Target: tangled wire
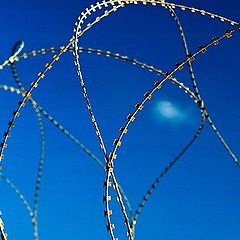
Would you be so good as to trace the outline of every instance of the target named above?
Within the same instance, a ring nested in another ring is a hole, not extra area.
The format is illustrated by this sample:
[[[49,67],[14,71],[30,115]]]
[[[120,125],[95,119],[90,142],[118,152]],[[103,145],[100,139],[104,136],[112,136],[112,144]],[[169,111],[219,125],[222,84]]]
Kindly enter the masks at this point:
[[[20,41],[15,44],[12,50],[11,56],[0,65],[0,71],[4,68],[10,67],[17,86],[0,85],[0,89],[13,92],[22,96],[22,99],[14,111],[4,133],[0,149],[0,174],[1,180],[6,182],[16,193],[26,207],[32,223],[35,240],[39,240],[38,229],[38,213],[39,197],[43,171],[45,146],[44,145],[44,127],[42,117],[46,117],[49,121],[65,135],[78,145],[86,154],[100,165],[105,172],[104,191],[103,201],[105,206],[104,215],[107,222],[107,230],[112,240],[118,239],[115,235],[115,226],[112,218],[113,210],[111,207],[112,198],[111,191],[114,191],[117,196],[117,201],[121,209],[127,233],[128,240],[135,240],[135,228],[143,208],[162,179],[176,163],[187,151],[199,137],[207,121],[219,140],[236,165],[240,167],[240,162],[226,142],[215,125],[204,103],[196,80],[192,63],[200,54],[205,54],[209,48],[217,45],[224,39],[229,38],[240,29],[239,23],[218,15],[202,10],[177,4],[165,2],[164,0],[136,0],[132,1],[122,0],[105,0],[107,1],[98,2],[83,11],[75,24],[74,34],[69,40],[67,44],[58,48],[43,49],[21,54],[24,47],[24,42]],[[201,122],[193,137],[177,156],[170,162],[158,176],[147,191],[140,202],[138,207],[134,212],[129,201],[115,174],[115,170],[114,163],[117,158],[118,150],[124,140],[130,125],[132,125],[136,117],[139,117],[141,111],[147,102],[151,100],[167,81],[179,86],[179,90],[183,91],[195,102],[201,113]],[[136,4],[151,5],[165,8],[171,15],[177,24],[181,37],[185,51],[185,56],[184,60],[177,62],[174,68],[166,72],[135,59],[108,51],[98,50],[90,48],[83,48],[78,45],[78,41],[86,32],[103,19],[116,12],[121,8],[125,7],[132,4]],[[86,87],[82,71],[80,52],[85,52],[114,58],[118,60],[131,63],[141,68],[144,68],[157,75],[162,76],[161,80],[155,82],[151,88],[146,92],[141,100],[135,104],[134,110],[128,115],[124,124],[119,130],[119,134],[114,141],[112,150],[108,151],[105,146],[105,141],[103,137],[93,110],[91,106],[91,100],[88,96],[88,91]],[[103,156],[99,158],[96,156],[71,133],[34,100],[32,94],[38,87],[46,75],[66,51],[70,51],[73,55],[77,73],[80,83],[85,101]],[[11,132],[16,123],[22,109],[28,101],[32,106],[37,116],[41,135],[41,153],[35,185],[33,206],[31,206],[24,196],[13,182],[8,177],[3,174],[2,169],[5,149],[8,147],[7,143]],[[197,13],[210,18],[223,22],[229,23],[233,27],[225,32],[220,36],[215,37],[206,44],[200,46],[196,52],[190,53],[182,25],[174,9]],[[50,62],[45,64],[45,68],[39,73],[37,78],[32,82],[30,87],[26,88],[20,80],[16,66],[16,62],[21,61],[30,57],[35,57],[44,54],[55,54]],[[189,70],[191,81],[191,87],[184,84],[177,79],[174,75],[177,71],[181,71],[186,64]],[[7,240],[7,235],[4,231],[4,225],[0,218],[0,234],[1,240]],[[94,18],[90,23],[89,19],[90,16]]]

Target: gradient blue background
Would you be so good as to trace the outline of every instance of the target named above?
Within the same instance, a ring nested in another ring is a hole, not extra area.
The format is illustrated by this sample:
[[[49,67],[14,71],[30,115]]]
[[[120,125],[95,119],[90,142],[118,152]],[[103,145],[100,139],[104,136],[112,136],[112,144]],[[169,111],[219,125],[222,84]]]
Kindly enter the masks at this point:
[[[194,145],[169,173],[156,190],[140,216],[136,229],[136,239],[143,240],[164,239],[173,240],[192,239],[197,240],[218,239],[239,240],[240,192],[240,172],[211,129],[207,124],[201,136]],[[40,239],[110,239],[105,229],[106,221],[103,216],[104,206],[102,202],[104,171],[75,144],[44,119],[46,139],[46,158],[39,209],[39,231]],[[143,195],[168,162],[174,158],[177,154],[192,137],[200,121],[200,115],[196,106],[186,95],[171,84],[166,84],[145,107],[129,130],[119,151],[115,165],[116,175],[135,209]],[[138,5],[125,7],[96,25],[79,40],[81,46],[118,52],[140,60],[166,71],[171,70],[176,62],[184,58],[184,52],[176,24],[167,11],[160,7]],[[144,92],[151,88],[152,83],[161,78],[147,71],[117,60],[91,54],[83,53],[81,57],[82,67],[91,102],[108,150],[112,149],[112,143],[120,126],[124,124],[124,119],[133,109],[135,103],[141,100]],[[81,11],[91,4],[87,1],[14,1],[8,2],[4,0],[1,4],[0,15],[1,23],[0,56],[1,63],[8,57],[12,47],[17,40],[24,40],[25,44],[24,52],[66,44],[73,33],[74,24]],[[209,49],[206,55],[201,55],[193,64],[202,95],[209,112],[220,131],[234,151],[239,156],[240,137],[239,124],[240,117],[239,108],[239,32],[230,39],[223,41],[219,46]],[[67,52],[41,83],[32,96],[49,112],[98,156],[103,158],[85,105],[71,54]],[[35,114],[29,104],[23,111],[11,135],[3,164],[4,172],[22,191],[31,204],[32,201],[35,179],[40,151],[40,135]],[[0,205],[9,239],[32,239],[31,223],[21,202],[5,183],[1,182],[0,197]],[[177,10],[177,14],[182,22],[191,51],[196,51],[198,46],[221,34],[232,26],[212,19],[188,12]],[[239,1],[191,1],[173,1],[190,5],[239,21]],[[42,56],[17,63],[20,77],[26,87],[36,78],[37,74],[50,59],[51,55]],[[20,97],[13,94],[1,91],[0,100],[0,129],[3,133]],[[163,101],[171,102],[186,118],[180,121],[168,120],[161,115],[156,106]],[[115,233],[119,239],[126,239],[119,207],[113,202],[114,222],[117,228]],[[0,72],[0,83],[16,86],[8,68]],[[175,76],[190,86],[190,79],[186,68]]]

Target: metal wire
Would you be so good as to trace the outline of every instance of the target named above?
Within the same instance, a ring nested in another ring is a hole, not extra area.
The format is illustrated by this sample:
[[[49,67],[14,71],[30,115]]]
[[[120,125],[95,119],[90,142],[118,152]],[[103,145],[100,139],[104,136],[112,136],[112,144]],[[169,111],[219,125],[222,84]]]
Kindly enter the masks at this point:
[[[165,2],[164,0],[135,0],[131,1],[123,0],[105,0],[92,5],[83,11],[75,24],[74,33],[67,44],[57,49],[53,48],[37,50],[18,56],[24,46],[22,40],[16,43],[9,58],[0,65],[0,70],[10,65],[14,77],[19,89],[14,88],[6,85],[0,85],[0,88],[21,94],[23,97],[19,103],[10,120],[6,129],[0,149],[0,176],[17,194],[23,202],[32,218],[35,240],[38,239],[37,215],[39,199],[41,179],[43,171],[44,157],[44,130],[41,113],[48,119],[69,138],[76,143],[93,159],[101,166],[105,168],[106,176],[104,184],[104,200],[105,206],[104,215],[107,220],[107,230],[112,240],[117,240],[114,232],[115,226],[112,220],[113,209],[111,209],[111,204],[110,186],[116,193],[118,202],[121,208],[121,212],[126,226],[128,239],[134,240],[135,226],[140,213],[147,201],[158,184],[167,173],[192,145],[201,133],[206,119],[234,162],[240,167],[240,162],[227,144],[210,117],[200,93],[198,85],[195,78],[192,62],[200,53],[205,53],[209,47],[218,45],[223,39],[230,38],[234,33],[240,29],[240,25],[236,22],[216,14],[190,7],[178,4]],[[183,149],[167,166],[160,174],[145,194],[134,215],[132,215],[132,208],[126,195],[119,184],[114,172],[114,162],[117,157],[118,148],[122,145],[125,136],[136,117],[140,116],[140,112],[147,102],[153,98],[158,90],[162,89],[165,83],[170,81],[175,84],[194,100],[201,112],[201,122],[195,134],[191,140]],[[183,60],[176,63],[176,67],[167,72],[164,72],[137,60],[108,51],[96,50],[91,48],[85,49],[78,46],[79,39],[93,26],[113,13],[128,5],[141,3],[164,7],[170,12],[176,22],[180,32],[186,56]],[[136,104],[134,110],[127,117],[125,123],[120,129],[119,134],[114,141],[112,150],[110,152],[105,146],[104,139],[102,136],[101,131],[89,98],[80,63],[80,52],[95,53],[99,55],[103,55],[125,61],[149,70],[164,77],[160,80],[155,82],[152,88],[144,94],[143,98]],[[71,51],[74,57],[74,61],[85,101],[101,149],[104,157],[105,164],[99,159],[68,131],[56,120],[33,100],[31,95],[34,90],[47,73],[66,51]],[[4,151],[7,146],[7,142],[15,122],[27,100],[32,104],[37,115],[41,134],[41,152],[35,189],[33,211],[23,195],[2,173],[2,162]],[[209,43],[200,46],[198,51],[191,53],[188,49],[187,43],[183,28],[179,19],[174,10],[176,8],[185,10],[225,22],[235,26],[220,36],[212,39]],[[15,63],[21,59],[25,59],[29,57],[47,53],[56,53],[51,61],[45,65],[44,70],[39,73],[37,78],[31,83],[31,87],[26,91],[18,76]],[[182,69],[184,65],[188,65],[190,75],[193,87],[193,91],[173,76],[176,72]],[[0,219],[0,235],[3,240],[6,240],[6,235],[3,230],[4,229],[2,220]],[[97,17],[91,22],[87,21],[90,15]],[[126,210],[125,203],[128,208],[130,218]]]

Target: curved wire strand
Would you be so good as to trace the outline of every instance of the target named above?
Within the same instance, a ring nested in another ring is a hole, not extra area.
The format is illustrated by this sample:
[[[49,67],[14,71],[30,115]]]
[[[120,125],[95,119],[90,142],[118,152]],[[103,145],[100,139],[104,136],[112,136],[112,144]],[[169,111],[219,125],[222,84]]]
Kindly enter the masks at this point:
[[[32,218],[33,214],[32,208],[30,206],[28,202],[24,196],[21,192],[11,180],[1,173],[0,178],[6,182],[10,187],[18,196],[19,198],[23,203],[27,210],[30,217]]]

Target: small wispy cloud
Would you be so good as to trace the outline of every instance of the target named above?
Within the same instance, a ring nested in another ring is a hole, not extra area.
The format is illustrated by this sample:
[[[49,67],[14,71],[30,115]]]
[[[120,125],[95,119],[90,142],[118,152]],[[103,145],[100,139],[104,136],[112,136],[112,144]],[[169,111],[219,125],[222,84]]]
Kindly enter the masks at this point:
[[[179,105],[170,101],[166,100],[162,100],[158,102],[157,102],[154,109],[155,114],[157,118],[161,120],[166,122],[166,121],[173,124],[177,124],[188,123],[189,121],[189,109],[185,109],[183,108]]]

